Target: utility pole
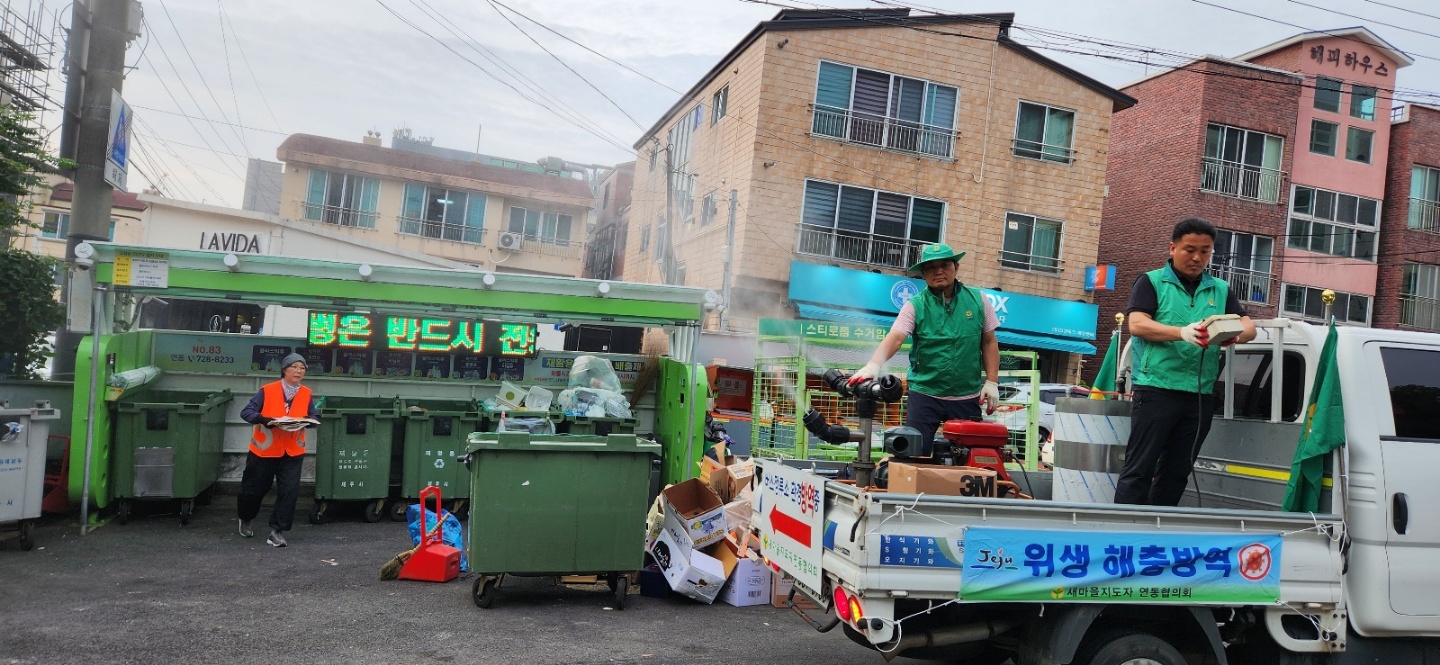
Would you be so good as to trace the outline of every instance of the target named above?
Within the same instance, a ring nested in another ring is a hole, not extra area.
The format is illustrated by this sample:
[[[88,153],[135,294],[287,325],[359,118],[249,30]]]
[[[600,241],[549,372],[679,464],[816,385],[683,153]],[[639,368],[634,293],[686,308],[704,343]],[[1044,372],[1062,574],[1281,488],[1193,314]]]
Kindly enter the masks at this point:
[[[74,190],[66,252],[66,263],[73,265],[76,245],[89,240],[107,241],[113,189],[104,179],[109,133],[112,93],[121,91],[131,0],[91,0],[88,40],[84,43],[85,63],[83,74],[72,69],[68,74],[66,97],[67,106],[73,98],[81,101],[78,109],[67,108],[63,114],[67,123],[73,115],[78,115],[78,133],[72,135],[75,165]],[[66,327],[57,334],[54,377],[73,381],[75,354],[81,335]],[[89,289],[66,289],[61,295],[70,312],[88,312],[93,295]],[[70,45],[72,65],[78,57],[74,26],[78,21],[73,16]],[[73,10],[78,17],[84,10],[77,0]],[[62,152],[67,137],[62,135]]]
[[[71,11],[71,26],[67,38],[65,74],[68,82],[66,89],[60,134],[59,157],[72,160],[76,157],[75,148],[78,137],[85,65],[86,47],[89,40],[89,8],[83,0],[73,0]],[[73,171],[68,171],[67,175],[73,176]]]

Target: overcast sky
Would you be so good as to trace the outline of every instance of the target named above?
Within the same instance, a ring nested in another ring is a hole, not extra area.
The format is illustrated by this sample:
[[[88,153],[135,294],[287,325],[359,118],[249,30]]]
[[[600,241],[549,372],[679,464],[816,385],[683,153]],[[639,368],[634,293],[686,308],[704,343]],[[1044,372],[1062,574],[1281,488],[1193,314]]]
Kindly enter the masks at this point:
[[[552,155],[578,163],[613,164],[635,158],[628,148],[688,88],[758,22],[772,17],[781,7],[734,0],[498,0],[518,13],[505,12],[487,0],[143,0],[147,29],[128,49],[124,96],[141,120],[135,127],[139,170],[130,168],[130,190],[139,192],[153,177],[171,197],[239,207],[246,157],[276,160],[276,148],[288,133],[306,133],[357,141],[368,131],[380,131],[388,147],[392,131],[404,127],[441,145],[483,153],[530,161]],[[1045,54],[1118,88],[1144,75],[1144,62],[1174,63],[1166,54],[1234,56],[1303,31],[1364,25],[1417,60],[1398,74],[1397,85],[1413,99],[1439,104],[1440,75],[1440,7],[1431,0],[929,0],[909,5],[929,12],[1015,12],[1015,39],[1033,46],[1106,53],[1109,59],[1042,49]],[[899,3],[778,0],[779,5],[802,7],[877,7]],[[560,38],[551,29],[643,74],[636,74]],[[52,75],[53,99],[63,99],[63,81]],[[1098,46],[1087,39],[1138,47],[1119,49]],[[68,0],[45,0],[51,11],[68,6]],[[531,37],[564,61],[563,66],[531,41]],[[1159,51],[1146,56],[1139,46]],[[59,18],[68,26],[68,9]]]

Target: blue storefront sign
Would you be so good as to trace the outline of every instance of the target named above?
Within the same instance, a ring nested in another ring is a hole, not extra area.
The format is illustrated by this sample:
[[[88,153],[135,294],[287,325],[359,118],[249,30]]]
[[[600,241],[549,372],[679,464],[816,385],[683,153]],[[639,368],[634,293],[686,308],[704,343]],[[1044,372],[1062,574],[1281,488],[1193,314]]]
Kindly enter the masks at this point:
[[[789,297],[798,307],[803,317],[842,322],[862,322],[888,326],[907,300],[925,288],[923,281],[904,277],[820,265],[792,261]],[[997,333],[1003,343],[1081,353],[1094,353],[1093,346],[1085,342],[1096,339],[1098,306],[1091,304],[981,288],[983,293],[995,311],[1001,325]]]
[[[1278,534],[1247,534],[1055,531],[971,527],[965,531],[963,551],[963,569],[959,595],[963,600],[1077,602],[1273,604],[1278,601],[1283,538]]]

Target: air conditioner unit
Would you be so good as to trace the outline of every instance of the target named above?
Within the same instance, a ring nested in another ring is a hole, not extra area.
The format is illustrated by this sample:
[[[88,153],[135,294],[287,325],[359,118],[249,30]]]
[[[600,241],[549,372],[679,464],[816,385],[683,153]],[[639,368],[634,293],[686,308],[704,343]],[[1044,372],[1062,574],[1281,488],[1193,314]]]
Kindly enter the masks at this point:
[[[503,249],[510,250],[517,250],[522,247],[524,240],[523,233],[505,232],[498,235],[498,246]]]

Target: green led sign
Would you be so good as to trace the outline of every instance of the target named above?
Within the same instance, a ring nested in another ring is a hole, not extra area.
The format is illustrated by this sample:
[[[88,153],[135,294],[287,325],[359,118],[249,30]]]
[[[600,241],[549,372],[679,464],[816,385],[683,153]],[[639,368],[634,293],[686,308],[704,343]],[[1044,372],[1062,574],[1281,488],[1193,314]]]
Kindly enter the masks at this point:
[[[318,312],[309,313],[307,340],[310,347],[384,351],[399,351],[509,357],[533,357],[537,355],[538,330],[536,324],[470,320],[438,317],[411,317],[377,314]]]

